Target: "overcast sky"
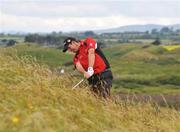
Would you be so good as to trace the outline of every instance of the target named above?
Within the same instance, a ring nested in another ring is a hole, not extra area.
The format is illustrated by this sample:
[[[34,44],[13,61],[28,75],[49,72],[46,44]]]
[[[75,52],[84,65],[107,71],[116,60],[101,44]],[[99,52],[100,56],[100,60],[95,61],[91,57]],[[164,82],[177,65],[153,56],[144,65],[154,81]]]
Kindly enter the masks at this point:
[[[180,24],[180,0],[0,0],[0,32],[5,31],[14,31],[37,32],[65,31],[72,31],[77,30],[79,31],[86,30],[103,29],[135,24],[160,24],[164,25],[175,24]]]

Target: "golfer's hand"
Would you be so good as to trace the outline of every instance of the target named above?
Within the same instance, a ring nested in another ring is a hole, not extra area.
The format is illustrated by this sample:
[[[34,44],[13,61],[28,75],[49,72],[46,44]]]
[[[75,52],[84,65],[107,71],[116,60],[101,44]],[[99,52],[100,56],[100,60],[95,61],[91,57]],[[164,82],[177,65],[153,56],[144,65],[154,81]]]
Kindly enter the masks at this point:
[[[84,73],[84,77],[88,79],[90,77],[94,74],[94,71],[92,67],[88,67],[88,71]]]
[[[84,75],[84,77],[88,79],[89,78],[92,76],[87,72],[85,72]]]

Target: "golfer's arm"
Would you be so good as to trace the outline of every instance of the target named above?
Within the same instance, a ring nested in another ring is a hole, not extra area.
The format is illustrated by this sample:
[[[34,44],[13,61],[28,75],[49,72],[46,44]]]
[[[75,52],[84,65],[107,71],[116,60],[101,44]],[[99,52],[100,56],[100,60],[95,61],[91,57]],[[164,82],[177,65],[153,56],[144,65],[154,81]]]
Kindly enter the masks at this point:
[[[94,66],[95,58],[95,49],[91,48],[88,50],[88,61],[89,67],[93,67]]]
[[[76,69],[80,72],[84,74],[86,72],[79,61],[76,63]]]

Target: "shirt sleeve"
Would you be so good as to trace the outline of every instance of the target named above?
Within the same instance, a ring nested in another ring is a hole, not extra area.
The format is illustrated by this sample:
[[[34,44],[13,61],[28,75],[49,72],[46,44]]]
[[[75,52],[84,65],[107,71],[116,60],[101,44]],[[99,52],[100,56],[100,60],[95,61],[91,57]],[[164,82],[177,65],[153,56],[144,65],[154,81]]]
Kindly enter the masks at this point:
[[[85,42],[87,45],[87,49],[93,48],[94,49],[98,48],[97,47],[97,44],[95,40],[94,39],[89,37],[89,38],[86,39]]]

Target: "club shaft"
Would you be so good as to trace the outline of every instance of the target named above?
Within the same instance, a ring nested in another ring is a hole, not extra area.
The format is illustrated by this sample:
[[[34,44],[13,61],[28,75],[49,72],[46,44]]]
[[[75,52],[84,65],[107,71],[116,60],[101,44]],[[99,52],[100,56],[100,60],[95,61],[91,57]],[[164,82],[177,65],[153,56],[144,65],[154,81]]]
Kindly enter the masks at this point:
[[[81,81],[80,79],[80,83],[79,81],[75,86],[72,87],[72,91],[74,89],[85,80],[83,79]]]

